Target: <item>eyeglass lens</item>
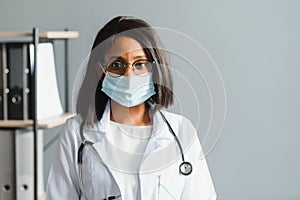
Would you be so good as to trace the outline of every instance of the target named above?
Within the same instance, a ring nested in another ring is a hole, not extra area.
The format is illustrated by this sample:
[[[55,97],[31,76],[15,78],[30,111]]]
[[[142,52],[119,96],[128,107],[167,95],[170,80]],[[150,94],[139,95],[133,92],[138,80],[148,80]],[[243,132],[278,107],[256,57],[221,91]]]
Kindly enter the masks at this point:
[[[152,64],[150,61],[146,60],[138,60],[131,64],[131,66],[135,74],[138,75],[144,74],[152,71]],[[114,61],[108,65],[107,68],[108,71],[115,74],[122,75],[126,72],[126,69],[128,64],[130,65],[130,63],[123,63],[125,62],[119,61]]]

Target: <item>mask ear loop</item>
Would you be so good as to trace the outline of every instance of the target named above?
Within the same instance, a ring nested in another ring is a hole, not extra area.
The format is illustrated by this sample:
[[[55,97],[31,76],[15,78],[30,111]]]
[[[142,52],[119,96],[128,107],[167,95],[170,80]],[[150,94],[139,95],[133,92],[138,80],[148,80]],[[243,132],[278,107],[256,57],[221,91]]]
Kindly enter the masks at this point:
[[[96,66],[95,67],[97,73],[100,80],[103,81],[104,78],[106,74],[106,71],[100,62],[97,62]]]

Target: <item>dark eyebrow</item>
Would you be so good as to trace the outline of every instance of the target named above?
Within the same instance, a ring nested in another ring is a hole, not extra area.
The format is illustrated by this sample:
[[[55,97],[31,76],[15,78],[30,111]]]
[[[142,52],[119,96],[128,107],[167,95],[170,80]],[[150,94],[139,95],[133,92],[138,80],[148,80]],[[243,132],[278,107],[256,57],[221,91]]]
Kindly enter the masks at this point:
[[[135,59],[147,59],[147,57],[139,55],[139,56],[132,57]]]
[[[111,56],[108,60],[107,64],[108,63],[112,63],[111,62],[116,60],[120,60],[124,61],[125,59],[121,56]],[[136,56],[134,56],[133,59],[147,59],[147,57],[140,55]]]
[[[113,56],[109,58],[108,61],[111,62],[109,61],[119,60],[123,60],[121,56]]]

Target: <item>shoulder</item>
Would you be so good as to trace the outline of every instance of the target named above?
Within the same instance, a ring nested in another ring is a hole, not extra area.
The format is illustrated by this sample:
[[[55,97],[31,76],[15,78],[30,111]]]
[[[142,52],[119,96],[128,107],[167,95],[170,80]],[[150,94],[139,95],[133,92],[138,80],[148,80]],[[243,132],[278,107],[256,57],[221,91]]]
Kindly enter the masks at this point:
[[[66,120],[66,121],[64,125],[64,132],[72,132],[74,133],[79,132],[81,123],[82,123],[82,119],[81,115],[78,114],[74,116]]]
[[[67,138],[73,137],[73,141],[74,139],[76,144],[81,144],[83,135],[84,139],[93,143],[95,143],[101,139],[102,134],[99,132],[97,123],[94,123],[90,126],[89,126],[85,124],[83,127],[82,133],[81,134],[80,128],[83,121],[81,115],[77,115],[67,120],[64,127],[63,135]]]
[[[69,128],[73,127],[74,128],[78,128],[80,125],[82,121],[82,118],[80,114],[78,114],[66,120],[65,126],[69,127]]]
[[[82,119],[80,115],[75,115],[75,116],[68,119],[66,121],[61,131],[60,138],[60,143],[69,146],[75,146],[79,145],[76,143],[80,143],[80,137],[79,128],[82,121]]]

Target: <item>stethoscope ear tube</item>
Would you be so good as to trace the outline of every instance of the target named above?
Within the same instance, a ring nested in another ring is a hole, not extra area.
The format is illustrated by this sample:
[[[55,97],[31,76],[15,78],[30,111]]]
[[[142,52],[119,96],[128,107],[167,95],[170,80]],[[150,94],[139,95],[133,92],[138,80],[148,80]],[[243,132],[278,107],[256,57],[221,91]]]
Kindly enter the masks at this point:
[[[78,158],[77,156],[78,160],[78,164],[82,164],[82,160],[83,154],[82,156],[83,149],[85,145],[85,139],[83,133],[83,128],[85,124],[85,121],[81,121],[83,122],[80,124],[80,134],[82,143],[81,144],[78,150]]]
[[[85,145],[86,144],[82,143],[81,144],[78,150],[78,164],[82,164],[82,158],[83,156],[82,155],[83,149]]]
[[[83,181],[82,163],[83,159],[83,150],[86,144],[94,145],[93,144],[93,143],[89,141],[86,141],[83,134],[83,128],[85,124],[85,121],[83,121],[80,126],[80,134],[82,141],[82,142],[78,150],[78,155],[77,159],[79,175],[79,180],[80,188],[82,195],[87,200],[87,197],[84,190]]]
[[[87,141],[86,141],[84,136],[83,133],[83,128],[85,124],[85,121],[83,121],[80,126],[80,133],[81,141],[82,141],[80,146],[78,150],[78,164],[82,164],[83,152],[83,150],[86,144],[93,145],[93,142]]]

